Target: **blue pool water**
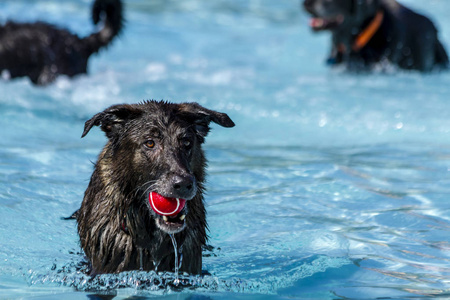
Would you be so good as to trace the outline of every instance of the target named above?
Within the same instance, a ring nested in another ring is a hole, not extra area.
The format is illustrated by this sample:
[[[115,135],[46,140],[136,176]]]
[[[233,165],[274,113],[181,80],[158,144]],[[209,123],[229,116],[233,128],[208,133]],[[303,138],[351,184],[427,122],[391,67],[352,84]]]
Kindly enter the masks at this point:
[[[92,58],[89,63],[90,75],[70,80],[61,77],[50,87],[35,88],[26,78],[0,84],[0,299],[88,299],[98,293],[117,294],[116,299],[165,297],[169,299],[334,299],[415,298],[450,297],[450,73],[428,74],[393,72],[387,74],[355,75],[329,69],[323,64],[329,48],[327,34],[313,35],[307,26],[309,18],[300,10],[298,0],[266,0],[166,1],[129,0],[125,2],[127,23],[122,36],[107,50]],[[225,112],[236,122],[236,128],[228,129],[215,126],[204,146],[209,160],[207,205],[211,250],[205,251],[203,268],[212,275],[183,278],[192,285],[178,290],[167,284],[174,275],[137,272],[101,276],[92,281],[76,268],[82,260],[75,222],[61,220],[79,207],[95,160],[106,139],[97,128],[80,140],[85,120],[111,104],[137,102],[145,99],[163,99],[175,102],[196,101],[209,108]],[[85,35],[94,29],[89,20],[90,0],[57,1],[2,0],[0,4],[0,20],[46,20]],[[444,45],[450,50],[450,3],[446,0],[403,0],[406,4],[432,17],[439,27]]]

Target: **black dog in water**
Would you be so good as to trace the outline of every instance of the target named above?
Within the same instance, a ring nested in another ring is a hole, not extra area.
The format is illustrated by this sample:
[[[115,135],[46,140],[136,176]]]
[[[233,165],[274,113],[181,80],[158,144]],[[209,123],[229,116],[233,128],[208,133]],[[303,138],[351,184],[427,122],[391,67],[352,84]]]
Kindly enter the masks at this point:
[[[86,122],[82,138],[86,135],[93,126],[100,126],[109,140],[100,154],[80,209],[74,214],[77,219],[81,245],[90,262],[92,269],[91,274],[110,273],[132,270],[145,270],[172,271],[175,265],[174,250],[169,234],[173,234],[183,254],[182,265],[180,271],[200,275],[202,268],[202,248],[207,240],[205,210],[203,199],[206,161],[201,145],[210,129],[208,125],[211,121],[225,127],[233,127],[235,123],[225,114],[207,109],[195,103],[174,104],[165,102],[148,101],[143,103],[130,105],[126,104],[113,106],[97,114]],[[151,195],[163,198],[181,198],[186,200],[185,206],[175,215],[169,217],[158,214],[150,202]]]
[[[328,61],[331,64],[343,64],[351,70],[363,70],[371,67],[376,63],[387,61],[403,69],[413,69],[421,71],[430,71],[434,69],[443,69],[448,67],[449,60],[446,52],[438,37],[437,30],[429,19],[413,11],[393,0],[304,0],[303,6],[313,17],[310,24],[313,30],[317,31],[328,30],[332,32],[332,48],[331,55]]]
[[[123,22],[122,9],[122,4],[120,0],[96,0],[93,5],[92,12],[92,18],[95,25],[99,22],[103,13],[105,17],[103,29],[82,39],[64,29],[59,29],[49,23],[37,22],[32,24],[9,22],[0,27],[0,71],[3,77],[12,78],[28,76],[34,84],[43,85],[51,83],[60,74],[72,77],[78,74],[87,73],[87,64],[90,56],[109,44],[121,31]]]

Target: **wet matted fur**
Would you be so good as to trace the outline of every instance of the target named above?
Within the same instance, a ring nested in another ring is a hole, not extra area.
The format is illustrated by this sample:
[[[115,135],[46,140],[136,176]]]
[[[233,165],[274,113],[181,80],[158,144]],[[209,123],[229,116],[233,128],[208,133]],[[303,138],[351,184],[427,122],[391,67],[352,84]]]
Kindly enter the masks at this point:
[[[316,31],[328,30],[332,33],[332,48],[330,57],[327,62],[331,65],[343,65],[352,71],[368,70],[380,62],[388,62],[403,69],[407,69],[423,71],[439,70],[448,68],[448,56],[442,44],[439,40],[437,29],[429,18],[415,12],[394,0],[303,0],[303,7],[312,15],[311,28]]]
[[[44,22],[26,23],[18,23],[10,21],[0,27],[0,71],[4,77],[11,78],[28,76],[33,83],[39,85],[45,85],[51,83],[59,75],[65,75],[72,77],[78,74],[87,73],[87,66],[89,57],[110,43],[121,31],[123,22],[122,2],[118,0],[95,0],[92,9],[92,20],[96,25],[105,15],[103,28],[98,32],[82,38],[66,30]]]
[[[108,141],[99,156],[81,206],[76,215],[81,245],[92,266],[91,274],[120,272],[130,270],[149,270],[172,271],[175,265],[174,252],[169,233],[174,234],[177,243],[182,250],[183,260],[180,271],[195,274],[202,273],[202,249],[207,239],[207,227],[203,197],[206,161],[202,146],[205,137],[210,129],[209,125],[211,121],[224,127],[233,127],[235,123],[225,114],[207,109],[196,103],[175,104],[159,101],[147,101],[139,104],[125,104],[112,106],[94,116],[86,122],[82,138],[86,135],[93,126],[99,126],[106,134]],[[148,199],[149,193],[153,191],[167,197],[176,197],[187,199],[186,206],[180,214],[185,215],[185,219],[172,224],[170,218],[168,223],[151,209]]]

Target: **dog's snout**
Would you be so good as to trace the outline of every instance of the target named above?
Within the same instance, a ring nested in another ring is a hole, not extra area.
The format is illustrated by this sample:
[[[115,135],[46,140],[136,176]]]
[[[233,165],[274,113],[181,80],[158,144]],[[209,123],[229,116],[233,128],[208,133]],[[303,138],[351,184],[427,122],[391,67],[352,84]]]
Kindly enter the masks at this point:
[[[174,175],[172,179],[172,186],[175,193],[182,195],[191,193],[194,188],[195,183],[195,179],[194,176],[190,175],[183,175],[185,176],[178,175]]]

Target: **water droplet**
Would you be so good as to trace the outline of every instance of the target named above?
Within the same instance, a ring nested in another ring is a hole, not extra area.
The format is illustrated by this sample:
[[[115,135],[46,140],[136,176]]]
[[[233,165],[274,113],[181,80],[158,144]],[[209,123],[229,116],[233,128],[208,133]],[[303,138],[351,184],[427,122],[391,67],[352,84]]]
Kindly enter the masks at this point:
[[[143,250],[140,246],[138,249],[139,250],[140,262],[140,269],[138,270],[142,271],[143,269]]]
[[[178,249],[176,240],[173,234],[169,234],[170,238],[171,238],[174,249],[175,259],[175,266],[174,270],[175,274],[174,284],[177,285],[180,283],[179,276],[179,270],[178,253]]]
[[[153,261],[154,267],[155,274],[156,273],[158,273],[158,267],[160,263],[160,261]]]

